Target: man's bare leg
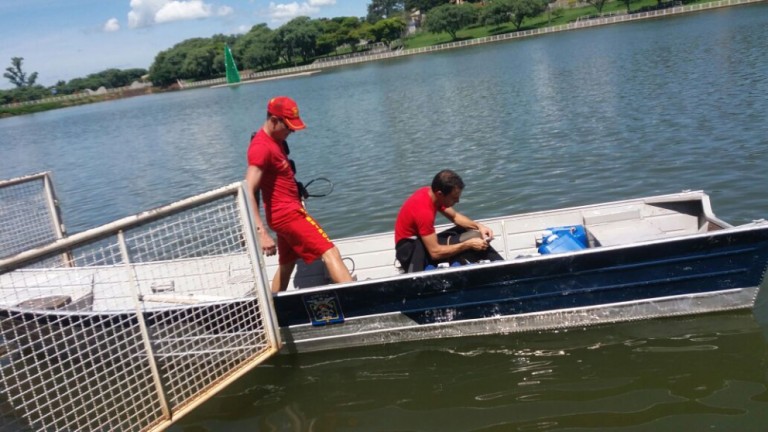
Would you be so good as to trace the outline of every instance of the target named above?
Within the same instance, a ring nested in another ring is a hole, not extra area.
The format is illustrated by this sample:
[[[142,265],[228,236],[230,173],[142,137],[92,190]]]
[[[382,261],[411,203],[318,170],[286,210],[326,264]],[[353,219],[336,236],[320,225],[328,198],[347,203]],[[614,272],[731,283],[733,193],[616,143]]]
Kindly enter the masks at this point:
[[[335,246],[323,253],[322,258],[325,264],[331,279],[334,283],[351,282],[352,278],[347,267],[344,264],[339,251]]]
[[[276,293],[280,291],[284,291],[286,290],[292,273],[295,267],[296,263],[295,261],[288,264],[281,264],[278,269],[272,281],[271,288],[272,293]]]

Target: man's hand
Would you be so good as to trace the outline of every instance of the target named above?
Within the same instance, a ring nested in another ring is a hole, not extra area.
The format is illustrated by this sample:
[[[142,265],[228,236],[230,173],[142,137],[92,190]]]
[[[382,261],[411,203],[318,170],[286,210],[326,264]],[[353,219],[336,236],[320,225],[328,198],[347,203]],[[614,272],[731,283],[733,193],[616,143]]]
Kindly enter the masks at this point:
[[[277,250],[275,242],[271,236],[264,230],[260,230],[260,238],[259,238],[263,253],[267,256],[272,256],[276,254]]]
[[[489,242],[493,240],[494,236],[494,234],[492,230],[483,224],[477,223],[476,224],[485,242]]]
[[[489,242],[484,239],[478,238],[473,238],[459,244],[465,245],[469,248],[473,250],[482,251],[486,250],[489,246]]]

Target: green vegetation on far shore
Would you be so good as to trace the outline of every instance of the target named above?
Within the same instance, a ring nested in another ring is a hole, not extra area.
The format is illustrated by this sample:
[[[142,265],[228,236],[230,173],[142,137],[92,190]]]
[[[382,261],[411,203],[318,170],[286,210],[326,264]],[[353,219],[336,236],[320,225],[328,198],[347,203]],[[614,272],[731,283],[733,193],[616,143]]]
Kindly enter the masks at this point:
[[[579,7],[552,9],[532,18],[526,18],[520,30],[527,30],[568,24],[581,18],[596,15],[595,7],[590,5]],[[479,38],[518,31],[513,23],[509,22],[500,26],[486,25],[475,25],[467,27],[457,32],[457,40],[465,40]],[[420,32],[412,36],[407,37],[404,41],[405,48],[412,49],[447,43],[452,41],[448,33],[437,33]],[[621,1],[610,1],[605,4],[602,11],[602,15],[621,13],[626,13],[626,5]],[[631,0],[631,10],[636,11],[645,7],[653,7],[660,3],[656,0]],[[718,0],[695,0],[686,2],[687,5],[705,3],[710,3]]]
[[[96,96],[92,97],[86,97],[57,102],[47,102],[26,104],[10,107],[0,107],[0,118],[34,113],[73,106],[93,103],[105,100],[107,99],[102,96]]]
[[[21,104],[14,106],[0,106],[0,118],[29,114],[62,108],[112,100],[152,93],[161,92],[161,89],[151,88],[130,92],[113,93],[105,94],[99,94],[77,98],[65,99],[56,101]]]

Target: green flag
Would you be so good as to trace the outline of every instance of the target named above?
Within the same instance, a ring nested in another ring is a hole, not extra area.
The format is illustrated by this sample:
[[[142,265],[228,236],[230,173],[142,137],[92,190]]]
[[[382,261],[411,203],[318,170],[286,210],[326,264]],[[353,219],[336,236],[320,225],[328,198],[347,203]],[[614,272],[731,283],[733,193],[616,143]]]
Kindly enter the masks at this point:
[[[240,82],[240,76],[235,63],[230,49],[228,45],[225,45],[225,63],[227,82],[229,84],[236,83]]]

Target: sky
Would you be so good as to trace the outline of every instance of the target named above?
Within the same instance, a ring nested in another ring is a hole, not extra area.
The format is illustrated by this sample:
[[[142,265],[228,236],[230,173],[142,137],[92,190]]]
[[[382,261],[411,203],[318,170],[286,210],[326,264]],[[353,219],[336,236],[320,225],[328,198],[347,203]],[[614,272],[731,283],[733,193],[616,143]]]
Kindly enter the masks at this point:
[[[254,25],[265,23],[273,29],[298,16],[308,16],[312,18],[349,16],[362,17],[366,15],[369,0],[112,0],[0,0],[0,66],[4,72],[10,66],[12,57],[23,57],[22,70],[27,73],[38,72],[37,85],[52,86],[61,80],[65,81],[110,69],[149,68],[157,54],[186,39],[197,37],[210,37],[216,34],[244,34]],[[0,90],[14,87],[6,77],[0,77]]]

